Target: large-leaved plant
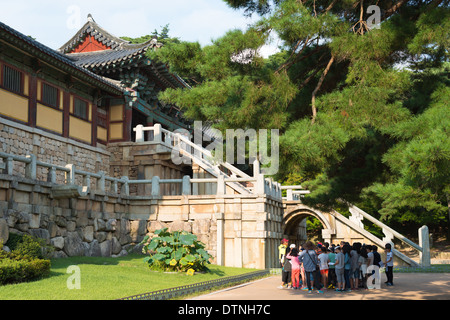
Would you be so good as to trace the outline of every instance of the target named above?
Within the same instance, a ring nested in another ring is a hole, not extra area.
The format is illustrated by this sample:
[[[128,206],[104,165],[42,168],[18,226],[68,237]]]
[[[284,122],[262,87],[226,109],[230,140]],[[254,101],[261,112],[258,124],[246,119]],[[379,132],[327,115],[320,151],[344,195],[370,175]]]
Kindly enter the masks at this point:
[[[197,240],[197,235],[183,231],[168,232],[166,227],[162,229],[156,230],[153,237],[146,236],[141,243],[143,245],[143,253],[150,255],[143,259],[152,270],[158,270],[168,272],[187,272],[191,274],[195,271],[203,271],[207,270],[207,265],[212,257],[205,249],[205,244]]]

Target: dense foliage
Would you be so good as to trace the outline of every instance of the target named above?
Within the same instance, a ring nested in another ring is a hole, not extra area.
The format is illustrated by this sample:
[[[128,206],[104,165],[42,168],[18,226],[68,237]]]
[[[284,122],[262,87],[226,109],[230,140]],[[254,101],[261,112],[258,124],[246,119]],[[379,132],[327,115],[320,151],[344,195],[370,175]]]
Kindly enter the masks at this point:
[[[10,234],[10,238],[7,243],[6,243],[12,252],[7,252],[0,249],[0,285],[24,282],[35,280],[49,275],[51,265],[50,260],[45,259],[45,245],[43,246],[40,240],[28,235],[24,235]]]
[[[417,234],[417,228],[426,223],[434,232],[448,231],[450,208],[450,135],[449,84],[450,12],[448,0],[382,0],[378,1],[350,0],[224,0],[228,5],[249,15],[258,14],[260,19],[246,30],[231,30],[208,46],[185,42],[170,43],[150,55],[165,62],[192,85],[191,89],[166,90],[159,97],[167,103],[177,104],[192,119],[211,122],[219,131],[231,128],[280,129],[280,170],[275,178],[294,184],[302,184],[312,192],[303,201],[311,206],[334,207],[339,199],[354,203],[377,217],[381,217],[403,232]],[[256,53],[272,38],[278,39],[281,51],[265,60]],[[374,13],[368,6],[378,5],[380,25],[369,25]]]
[[[180,231],[169,232],[165,229],[155,230],[155,236],[151,238],[147,235],[141,243],[144,244],[143,253],[150,255],[143,260],[149,264],[149,267],[153,270],[169,272],[186,272],[191,275],[198,271],[205,271],[212,257],[205,249],[205,245],[196,239],[198,237],[189,232]]]

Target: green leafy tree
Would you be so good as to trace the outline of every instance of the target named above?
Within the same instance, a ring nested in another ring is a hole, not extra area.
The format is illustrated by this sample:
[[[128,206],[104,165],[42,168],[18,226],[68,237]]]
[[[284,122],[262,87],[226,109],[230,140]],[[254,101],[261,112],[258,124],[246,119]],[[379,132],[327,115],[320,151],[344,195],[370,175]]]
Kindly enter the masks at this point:
[[[229,128],[280,129],[280,170],[275,178],[286,181],[295,173],[312,192],[303,201],[313,206],[332,207],[339,198],[352,202],[371,212],[379,210],[381,216],[394,222],[427,221],[437,227],[450,219],[442,213],[448,208],[448,96],[449,0],[404,1],[330,0],[225,0],[231,8],[243,10],[246,15],[259,14],[261,18],[246,30],[232,30],[203,48],[197,43],[172,43],[153,53],[193,85],[190,89],[167,90],[160,95],[161,100],[181,106],[187,117],[211,122],[220,130]],[[258,55],[259,48],[267,42],[274,33],[281,40],[280,53],[265,59]],[[369,7],[376,4],[380,10],[380,24],[376,27],[370,26],[371,12]]]
[[[125,36],[121,37],[123,39],[129,41],[134,44],[137,44],[146,42],[153,39],[153,38],[157,39],[160,43],[164,44],[171,43],[177,43],[181,41],[177,38],[171,37],[169,35],[170,29],[169,24],[164,25],[166,26],[161,26],[161,32],[156,29],[150,34],[136,38],[133,38]]]
[[[448,102],[450,98],[450,87],[443,87],[435,91],[432,96],[432,103],[424,112],[396,125],[392,129],[392,135],[398,137],[399,142],[383,155],[383,160],[389,167],[393,175],[388,183],[376,183],[364,190],[368,197],[375,195],[381,202],[381,208],[380,213],[384,216],[393,216],[401,220],[411,220],[417,223],[424,223],[441,224],[450,218],[450,122]]]

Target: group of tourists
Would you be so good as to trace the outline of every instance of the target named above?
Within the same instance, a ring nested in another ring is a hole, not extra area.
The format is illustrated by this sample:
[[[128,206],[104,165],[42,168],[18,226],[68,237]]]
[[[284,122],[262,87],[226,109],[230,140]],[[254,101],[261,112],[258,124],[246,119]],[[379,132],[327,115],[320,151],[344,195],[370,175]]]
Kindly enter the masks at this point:
[[[393,285],[393,257],[391,244],[385,244],[386,260],[383,262],[379,253],[376,245],[367,245],[356,242],[351,245],[347,242],[342,241],[339,245],[324,243],[320,243],[316,246],[309,240],[298,249],[295,244],[289,245],[288,239],[283,239],[279,248],[279,260],[282,270],[282,283],[279,288],[283,289],[287,288],[304,290],[311,294],[313,286],[319,293],[323,293],[323,290],[334,290],[340,292],[346,292],[363,289],[373,289],[371,274],[375,274],[379,277],[379,268],[384,266],[387,279],[385,283],[388,287]]]

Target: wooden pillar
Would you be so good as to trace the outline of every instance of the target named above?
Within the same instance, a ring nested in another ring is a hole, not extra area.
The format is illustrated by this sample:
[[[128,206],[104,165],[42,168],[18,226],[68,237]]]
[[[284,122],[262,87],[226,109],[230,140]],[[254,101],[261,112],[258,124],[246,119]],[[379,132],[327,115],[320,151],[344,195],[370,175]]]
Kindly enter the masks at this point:
[[[63,96],[63,137],[68,137],[69,135],[70,115],[70,93],[65,91],[62,92]]]
[[[37,79],[36,75],[32,74],[30,74],[29,81],[29,103],[28,110],[29,108],[28,125],[31,127],[36,127],[37,104]]]
[[[124,141],[131,141],[132,121],[132,108],[126,104],[125,103],[124,109],[124,113],[123,132],[123,137]]]
[[[97,104],[95,100],[92,105],[92,117],[91,128],[92,142],[92,146],[96,147],[97,145],[97,120],[98,116],[97,111]]]

